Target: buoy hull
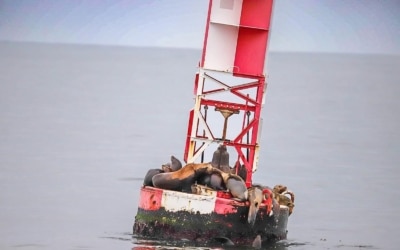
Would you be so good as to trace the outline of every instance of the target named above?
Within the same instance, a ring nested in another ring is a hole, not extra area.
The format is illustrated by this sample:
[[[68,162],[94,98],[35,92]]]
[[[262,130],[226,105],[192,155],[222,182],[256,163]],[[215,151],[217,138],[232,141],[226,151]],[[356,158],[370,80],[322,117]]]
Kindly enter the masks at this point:
[[[263,242],[271,242],[286,239],[287,235],[287,224],[289,215],[287,206],[280,206],[279,213],[271,216],[267,215],[265,207],[261,206],[258,212],[254,225],[250,225],[247,220],[249,208],[248,207],[248,202],[239,202],[229,198],[222,192],[211,191],[205,195],[191,194],[148,187],[142,187],[141,192],[140,201],[133,228],[133,234],[138,237],[143,239],[172,240],[176,241],[183,240],[192,242],[198,246],[205,246],[221,239],[229,239],[234,245],[251,245],[256,236],[260,235]]]

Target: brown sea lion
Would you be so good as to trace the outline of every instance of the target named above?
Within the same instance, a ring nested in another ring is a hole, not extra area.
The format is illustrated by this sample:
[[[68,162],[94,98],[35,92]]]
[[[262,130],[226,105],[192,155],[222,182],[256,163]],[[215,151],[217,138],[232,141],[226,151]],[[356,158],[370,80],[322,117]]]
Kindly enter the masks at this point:
[[[291,215],[293,211],[294,207],[294,201],[295,197],[293,192],[289,191],[286,186],[282,185],[276,185],[273,190],[274,198],[277,202],[280,205],[284,205],[288,207],[289,209],[289,215]],[[288,194],[290,195],[290,198],[285,195]]]
[[[293,193],[289,191],[285,191],[285,192],[281,194],[277,194],[275,195],[275,199],[276,199],[279,205],[284,205],[288,207],[289,209],[289,215],[291,215],[293,211],[294,207],[294,202],[292,200],[294,197],[294,195],[291,195],[291,198],[288,197],[284,194],[293,194]]]
[[[287,188],[287,187],[283,185],[279,184],[278,184],[274,186],[273,191],[274,193],[278,193],[281,194],[288,189]]]
[[[191,193],[191,186],[199,180],[204,179],[205,176],[210,175],[213,177],[213,174],[221,176],[222,179],[225,186],[230,192],[233,198],[237,199],[241,201],[247,200],[248,196],[248,192],[246,186],[244,182],[239,176],[232,174],[224,172],[218,169],[213,167],[210,163],[202,163],[198,164],[194,163],[190,163],[185,166],[179,170],[174,172],[163,173],[157,174],[153,176],[152,181],[153,185],[158,188]]]
[[[178,170],[173,172],[161,173],[153,176],[152,180],[154,187],[171,190],[177,191],[181,191],[191,193],[191,186],[200,178],[204,177],[204,175],[211,174],[213,173],[213,167],[208,163],[194,164],[196,163],[191,163]]]

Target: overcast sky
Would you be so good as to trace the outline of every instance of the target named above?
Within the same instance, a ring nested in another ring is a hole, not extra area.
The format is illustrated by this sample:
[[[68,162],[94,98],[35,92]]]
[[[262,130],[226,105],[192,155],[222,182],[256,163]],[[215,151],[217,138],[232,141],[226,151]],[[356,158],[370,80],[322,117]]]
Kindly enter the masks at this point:
[[[76,43],[95,44],[141,46],[186,47],[201,49],[202,45],[208,4],[208,0],[46,0],[0,0],[0,40],[13,41],[29,41],[59,43]],[[372,53],[400,54],[400,0],[275,0],[273,19],[271,30],[270,51],[290,51]]]

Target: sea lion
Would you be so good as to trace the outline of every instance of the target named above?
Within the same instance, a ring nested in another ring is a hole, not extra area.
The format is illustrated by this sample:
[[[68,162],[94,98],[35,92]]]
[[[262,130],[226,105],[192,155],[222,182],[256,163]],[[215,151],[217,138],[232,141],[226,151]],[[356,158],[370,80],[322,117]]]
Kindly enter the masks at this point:
[[[281,194],[288,189],[287,188],[287,187],[283,185],[279,184],[278,184],[274,186],[273,191],[274,193],[278,193]]]
[[[191,188],[192,184],[204,179],[208,175],[216,179],[210,181],[213,182],[218,183],[218,175],[221,177],[225,186],[230,192],[233,197],[241,201],[247,200],[248,196],[248,192],[245,184],[243,180],[238,176],[234,174],[226,173],[218,169],[213,167],[210,163],[190,163],[183,167],[177,171],[157,174],[152,177],[152,182],[154,186],[158,188],[191,193]]]
[[[214,153],[213,156],[212,161],[211,163],[214,168],[217,168],[227,173],[231,173],[231,169],[229,165],[229,154],[227,151],[226,145],[220,145]]]
[[[239,176],[231,173],[227,173],[219,169],[214,168],[212,169],[211,178],[211,185],[213,185],[215,189],[220,190],[227,190],[231,193],[232,197],[238,200],[243,201],[247,200],[248,198],[248,193],[246,185],[242,178]],[[220,177],[221,179],[222,177],[222,183],[221,181]]]
[[[222,176],[224,179],[225,185],[233,197],[241,201],[244,201],[248,199],[248,191],[245,183],[242,178],[236,175],[232,174],[227,174],[228,176],[224,178],[224,174]]]
[[[161,169],[149,169],[144,178],[143,185],[144,186],[153,186],[152,177],[158,174],[163,173],[165,172]]]
[[[294,207],[294,201],[295,197],[293,192],[288,190],[286,186],[277,184],[279,185],[275,185],[273,191],[274,198],[277,202],[280,205],[284,205],[288,207],[289,209],[289,214],[290,216],[293,211]],[[285,195],[288,194],[290,195],[290,198]]]
[[[171,162],[167,163],[162,165],[162,170],[163,168],[164,172],[171,172],[176,171],[182,168],[182,164],[181,163],[177,158],[172,155],[171,158]]]
[[[206,186],[211,188],[215,190],[225,190],[227,189],[223,180],[223,179],[219,172],[215,172],[209,175],[204,175],[201,179],[200,177],[197,181],[198,184]]]
[[[158,188],[191,193],[191,187],[199,178],[203,178],[205,175],[213,173],[213,167],[208,163],[194,164],[196,163],[191,163],[178,170],[173,172],[161,173],[153,176],[152,179],[153,185]]]
[[[294,195],[292,195],[290,194],[294,194],[293,193],[289,191],[285,191],[285,192],[281,194],[277,194],[275,195],[275,199],[276,199],[278,204],[281,205],[287,206],[289,209],[289,215],[291,215],[293,211],[294,207],[294,202],[291,200],[294,199]],[[291,198],[288,197],[284,194],[289,194],[291,195]]]
[[[247,177],[247,170],[245,166],[246,165],[242,165],[238,163],[234,169],[235,172],[236,170],[237,175],[239,175],[242,179],[246,181]]]
[[[248,223],[252,225],[254,225],[255,221],[259,208],[261,204],[264,204],[266,208],[266,214],[271,217],[274,213],[274,197],[272,189],[266,186],[264,186],[256,184],[257,185],[254,185],[248,189],[249,210],[248,215]],[[279,211],[279,204],[275,201],[276,205],[275,206],[275,210],[278,209]],[[279,212],[275,213],[279,214]]]
[[[253,226],[255,222],[256,217],[260,206],[263,201],[264,196],[263,192],[263,188],[260,186],[253,186],[248,189],[248,192],[249,208],[248,217],[248,223]]]

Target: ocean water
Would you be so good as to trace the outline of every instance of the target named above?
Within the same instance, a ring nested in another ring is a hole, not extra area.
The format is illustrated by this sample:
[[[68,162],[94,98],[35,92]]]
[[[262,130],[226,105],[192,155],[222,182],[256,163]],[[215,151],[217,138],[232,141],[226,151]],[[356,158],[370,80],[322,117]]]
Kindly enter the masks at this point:
[[[149,168],[155,168],[168,161],[171,154],[182,160],[189,109],[194,105],[192,93],[194,77],[201,50],[149,48],[109,47],[82,45],[59,45],[1,42],[0,47],[0,249],[152,249],[132,238],[132,228],[142,179]],[[268,87],[264,109],[259,170],[252,176],[255,182],[271,185],[283,183],[296,193],[295,209],[289,219],[287,240],[278,243],[270,249],[398,249],[400,245],[399,185],[400,173],[400,56],[383,55],[287,53],[270,52],[268,56]],[[171,248],[162,241],[156,249]]]

